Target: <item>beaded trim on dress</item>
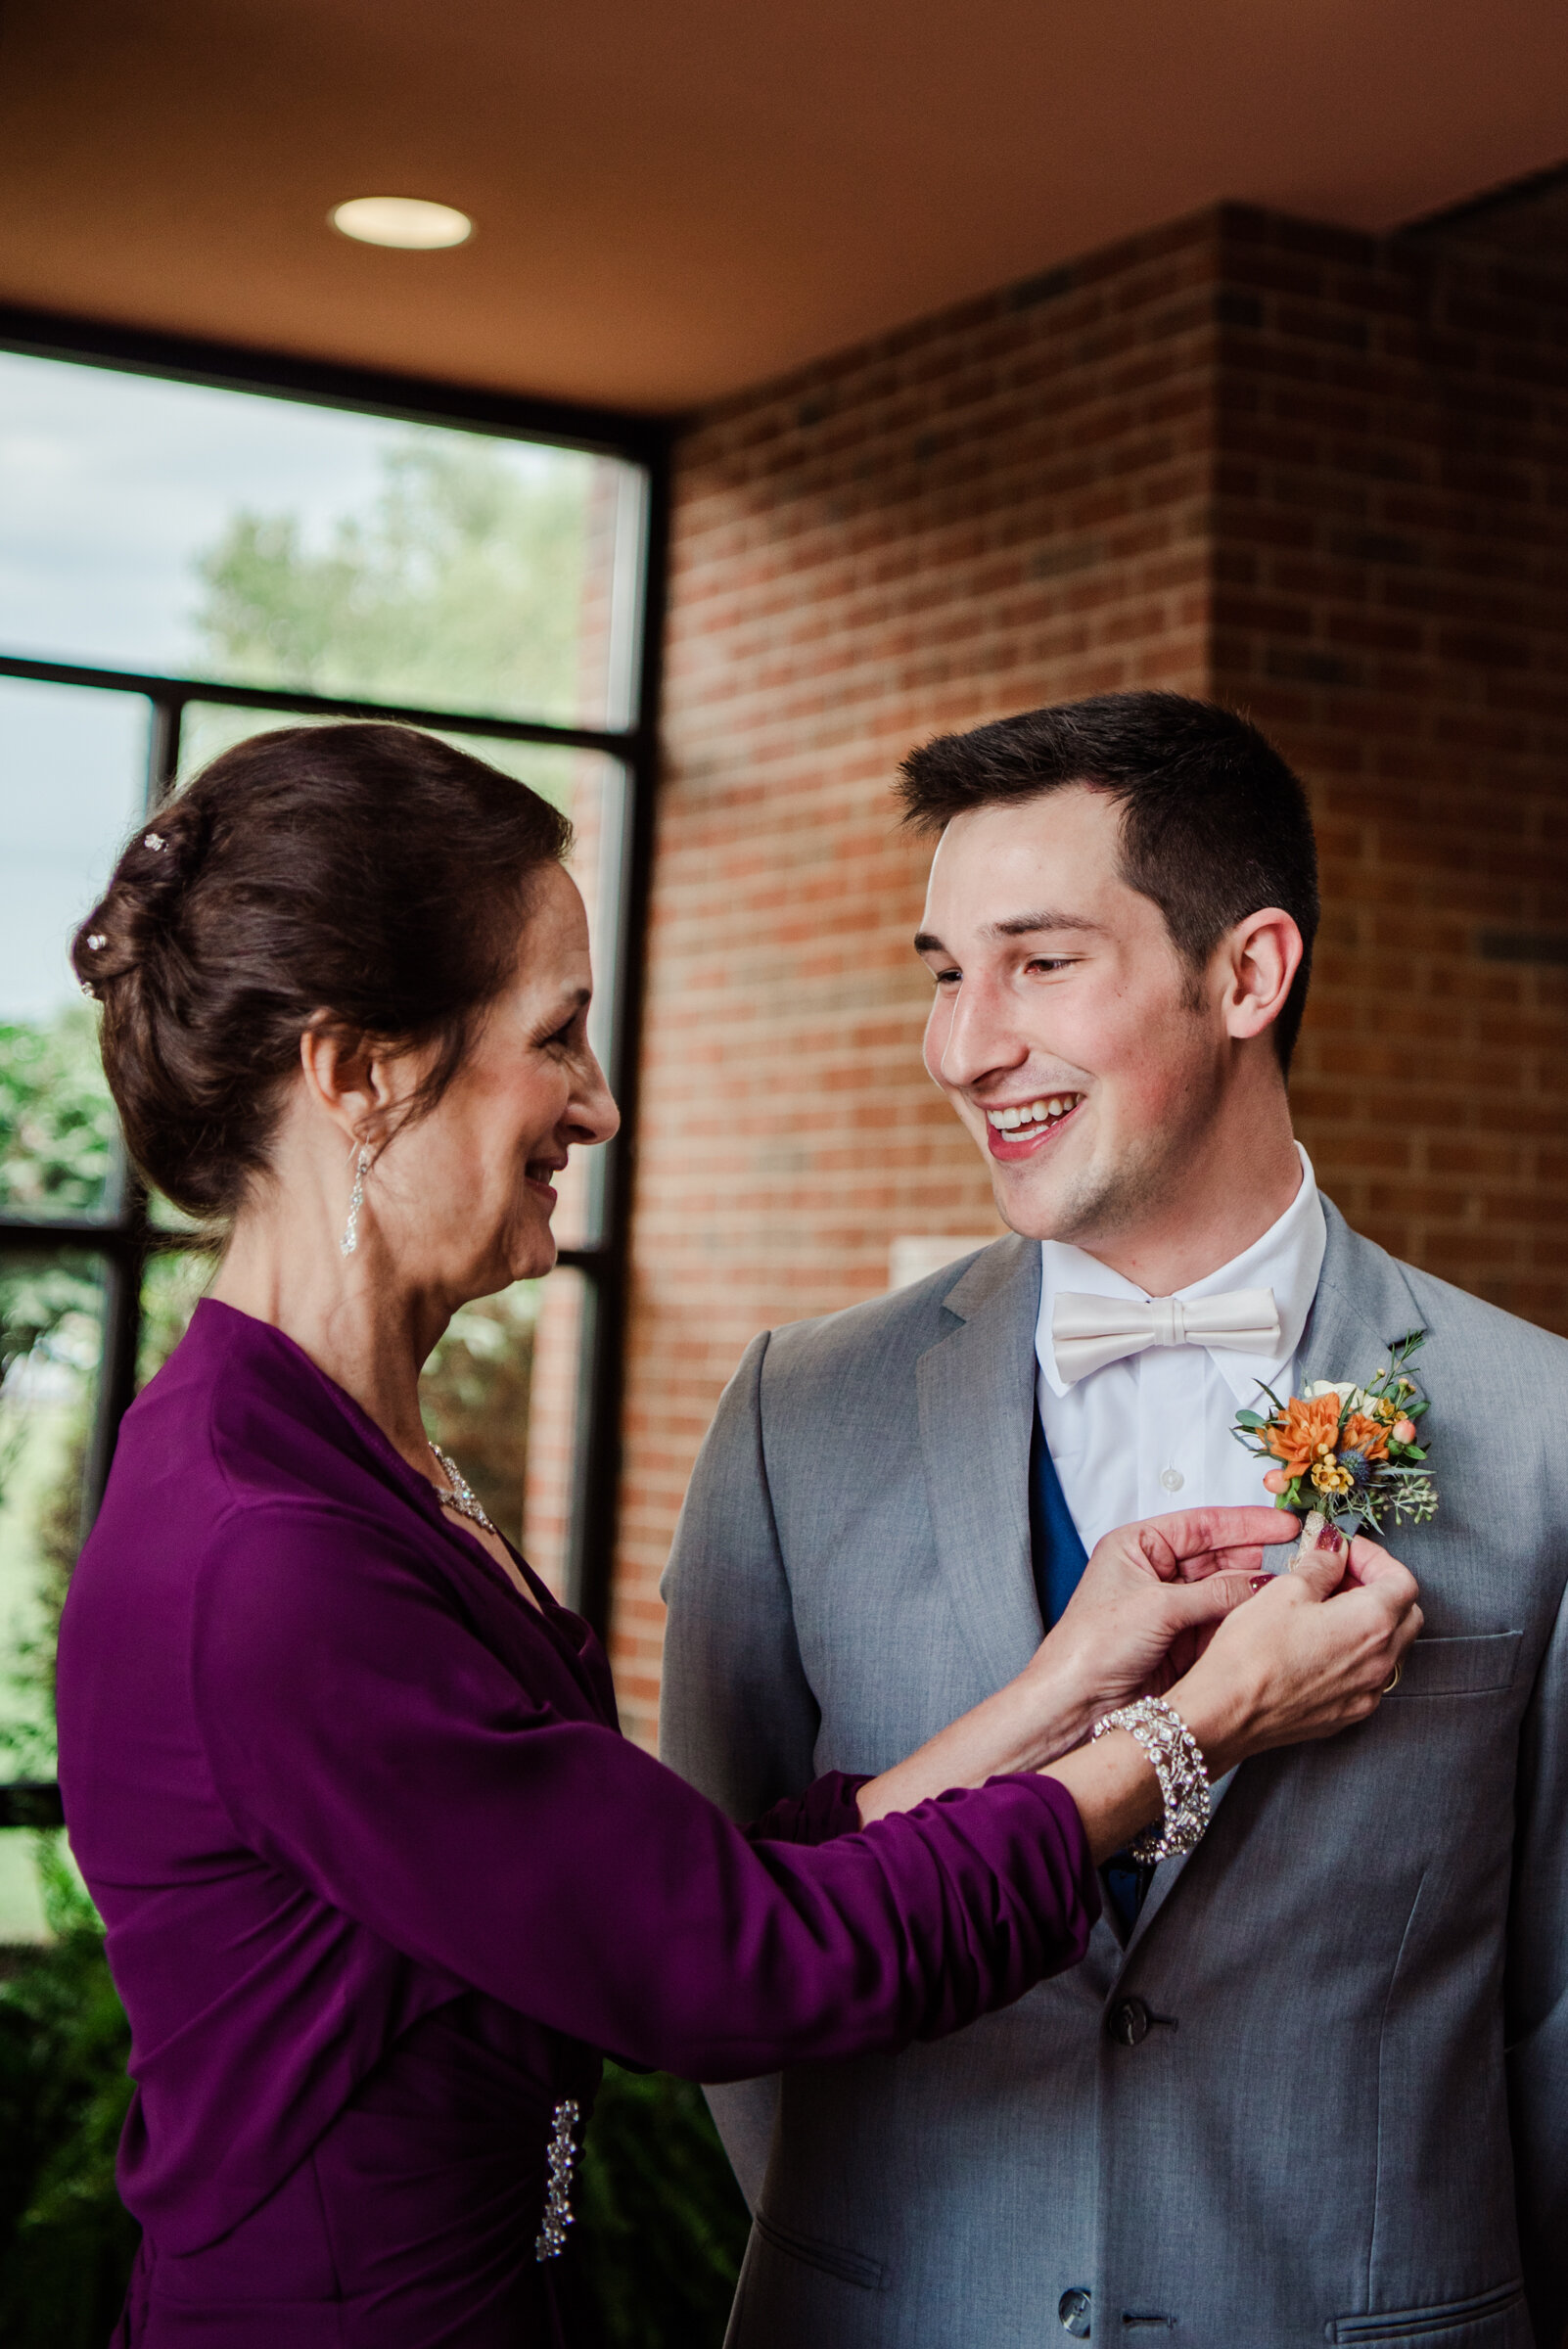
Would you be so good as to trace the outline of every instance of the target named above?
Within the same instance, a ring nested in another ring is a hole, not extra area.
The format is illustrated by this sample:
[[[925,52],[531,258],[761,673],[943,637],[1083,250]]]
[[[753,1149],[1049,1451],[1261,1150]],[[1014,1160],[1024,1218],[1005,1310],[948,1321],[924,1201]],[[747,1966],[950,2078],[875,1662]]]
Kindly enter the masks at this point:
[[[568,2098],[557,2103],[552,2114],[552,2133],[548,2149],[548,2179],[541,2224],[535,2244],[535,2260],[540,2263],[560,2256],[565,2246],[567,2231],[574,2222],[571,2200],[572,2178],[577,2154],[574,2134],[581,2116],[577,2100]]]

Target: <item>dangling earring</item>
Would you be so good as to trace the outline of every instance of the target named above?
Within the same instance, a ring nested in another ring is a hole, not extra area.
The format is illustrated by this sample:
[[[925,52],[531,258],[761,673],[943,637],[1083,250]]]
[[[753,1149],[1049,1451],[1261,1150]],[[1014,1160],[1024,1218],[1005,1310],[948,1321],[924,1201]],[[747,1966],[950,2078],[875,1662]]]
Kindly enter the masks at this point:
[[[371,1164],[371,1154],[368,1147],[362,1146],[357,1151],[354,1178],[347,1214],[346,1223],[341,1243],[341,1254],[346,1258],[356,1251],[358,1243],[358,1217],[364,1201],[364,1182]]]

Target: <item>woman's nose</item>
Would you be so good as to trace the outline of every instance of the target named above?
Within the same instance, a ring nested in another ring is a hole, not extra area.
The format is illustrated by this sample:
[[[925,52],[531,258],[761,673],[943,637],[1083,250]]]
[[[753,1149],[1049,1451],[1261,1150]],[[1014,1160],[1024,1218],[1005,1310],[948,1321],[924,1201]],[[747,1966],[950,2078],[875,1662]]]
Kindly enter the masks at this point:
[[[603,1143],[614,1137],[621,1126],[621,1114],[597,1060],[591,1060],[591,1078],[581,1096],[573,1104],[576,1123],[586,1131],[592,1143]]]

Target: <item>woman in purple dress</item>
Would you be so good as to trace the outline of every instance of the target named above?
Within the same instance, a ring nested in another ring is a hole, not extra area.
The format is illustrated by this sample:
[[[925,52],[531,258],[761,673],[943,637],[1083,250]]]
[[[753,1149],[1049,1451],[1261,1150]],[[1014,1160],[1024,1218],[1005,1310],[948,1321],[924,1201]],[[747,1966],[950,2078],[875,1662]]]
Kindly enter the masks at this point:
[[[119,2176],[144,2242],[118,2338],[141,2349],[512,2349],[578,2340],[562,2279],[571,2171],[603,2051],[715,2082],[949,2033],[1079,1958],[1099,1905],[1097,1863],[1162,1815],[1162,1783],[1133,1734],[1085,1735],[1108,1708],[1163,1688],[1214,1775],[1249,1752],[1365,1717],[1419,1620],[1411,1578],[1369,1545],[1312,1561],[1252,1598],[1264,1540],[1294,1529],[1264,1510],[1164,1520],[1102,1543],[1069,1611],[1022,1678],[880,1779],[828,1778],[743,1829],[619,1734],[604,1652],[495,1530],[420,1420],[419,1369],[459,1305],[549,1269],[554,1174],[618,1122],[586,1038],[588,941],[559,814],[519,785],[433,739],[384,725],[279,731],[229,751],[133,841],[75,944],[77,971],[102,1003],[104,1060],[133,1156],[151,1182],[226,1235],[220,1274],[181,1344],[125,1417],[105,1504],[74,1577],[59,1646],[61,1775],[73,1848],[107,1923],[109,1958],[131,2019],[135,2087]]]

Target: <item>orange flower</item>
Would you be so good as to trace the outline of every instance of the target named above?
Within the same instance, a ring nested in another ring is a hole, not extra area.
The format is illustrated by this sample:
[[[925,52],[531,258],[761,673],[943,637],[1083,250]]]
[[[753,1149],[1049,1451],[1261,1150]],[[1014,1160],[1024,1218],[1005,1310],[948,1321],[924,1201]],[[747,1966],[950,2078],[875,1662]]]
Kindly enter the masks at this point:
[[[1291,1478],[1307,1472],[1325,1447],[1336,1450],[1340,1407],[1340,1398],[1333,1392],[1309,1400],[1293,1397],[1264,1431],[1268,1451],[1284,1463]]]
[[[1346,1420],[1337,1448],[1342,1451],[1354,1450],[1360,1451],[1369,1462],[1386,1458],[1389,1428],[1378,1421],[1359,1413],[1352,1413]]]

